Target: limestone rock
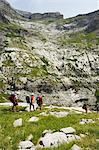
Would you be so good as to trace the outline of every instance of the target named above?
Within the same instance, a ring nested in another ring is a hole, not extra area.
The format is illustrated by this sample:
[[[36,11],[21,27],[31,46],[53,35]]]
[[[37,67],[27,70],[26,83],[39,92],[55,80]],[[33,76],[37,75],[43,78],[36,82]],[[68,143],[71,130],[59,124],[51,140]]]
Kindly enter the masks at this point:
[[[67,142],[67,138],[65,134],[60,132],[56,132],[54,133],[50,134],[52,133],[46,133],[44,137],[40,138],[39,143],[41,146],[45,147],[58,146],[59,144],[63,144],[61,143]]]
[[[21,141],[19,144],[19,149],[31,149],[33,147],[33,143],[30,141]]]
[[[68,115],[69,113],[65,111],[62,111],[58,112],[51,112],[48,114],[58,117],[64,117]]]
[[[36,122],[40,119],[38,117],[31,117],[28,122]]]
[[[33,135],[31,134],[27,137],[27,141],[31,141],[33,139]]]
[[[71,149],[72,150],[81,150],[81,149],[78,145],[74,144]]]
[[[86,124],[90,123],[94,123],[96,122],[92,119],[81,119],[79,124]]]
[[[65,133],[66,134],[72,134],[76,132],[76,130],[75,129],[71,127],[66,127],[68,128],[64,128],[60,129],[60,131]]]
[[[13,124],[14,127],[22,126],[22,118],[15,120]]]

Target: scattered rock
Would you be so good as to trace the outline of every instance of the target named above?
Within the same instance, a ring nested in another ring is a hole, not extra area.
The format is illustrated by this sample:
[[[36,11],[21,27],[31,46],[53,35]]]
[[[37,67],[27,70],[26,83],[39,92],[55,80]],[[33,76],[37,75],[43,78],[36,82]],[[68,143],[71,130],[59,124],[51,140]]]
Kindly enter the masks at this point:
[[[53,132],[50,130],[46,130],[42,133],[42,137],[38,140],[40,141],[38,142],[40,147],[56,147],[61,144],[66,143],[68,143],[72,141],[81,139],[80,136],[72,134],[76,132],[75,129],[71,128],[73,127],[67,127],[69,128],[64,128],[62,129],[58,132]]]
[[[27,141],[31,141],[33,139],[33,135],[31,134],[27,137]]]
[[[38,117],[31,117],[28,122],[36,122],[40,119]]]
[[[19,144],[19,149],[29,149],[33,148],[34,145],[31,141],[21,141]],[[34,150],[35,149],[33,149],[33,150]]]
[[[39,115],[43,116],[47,116],[50,115],[45,112],[40,113]]]
[[[96,142],[99,142],[99,139],[96,139]]]
[[[81,150],[81,149],[78,145],[74,144],[71,149],[72,150]]]
[[[22,118],[15,120],[13,124],[14,127],[22,126]]]
[[[86,124],[90,123],[94,123],[96,122],[92,119],[81,119],[79,124]]]
[[[66,127],[68,128],[63,128],[59,130],[63,132],[66,134],[72,134],[76,132],[76,130],[75,129],[71,127]]]
[[[59,111],[61,112],[51,112],[48,114],[58,117],[64,117],[68,115],[70,113],[63,111]]]
[[[56,132],[54,133],[50,134],[52,133],[46,133],[45,136],[40,138],[39,142],[40,146],[45,147],[58,146],[58,145],[63,143],[66,142],[67,142],[67,138],[65,134],[65,133],[60,132]]]
[[[42,138],[43,136],[44,138],[45,134],[54,132],[51,130],[44,130],[42,134]]]
[[[80,134],[80,137],[83,138],[87,135],[84,134]]]

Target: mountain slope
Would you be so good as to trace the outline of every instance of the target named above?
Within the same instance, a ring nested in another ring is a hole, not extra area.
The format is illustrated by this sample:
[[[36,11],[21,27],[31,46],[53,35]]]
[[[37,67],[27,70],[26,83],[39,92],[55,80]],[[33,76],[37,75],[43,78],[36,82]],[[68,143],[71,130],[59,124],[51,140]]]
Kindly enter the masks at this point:
[[[42,93],[45,97],[45,103],[56,103],[60,105],[76,105],[74,101],[81,101],[88,98],[88,103],[93,104],[96,100],[94,95],[96,90],[99,86],[99,51],[98,44],[99,38],[97,32],[92,32],[88,33],[85,29],[88,29],[88,24],[83,23],[87,15],[87,19],[89,22],[88,16],[89,18],[90,14],[82,16],[78,16],[74,18],[65,20],[61,18],[57,20],[55,19],[51,22],[50,18],[37,20],[22,21],[22,19],[13,18],[15,16],[9,16],[14,19],[10,20],[10,22],[1,24],[0,31],[3,34],[0,37],[2,39],[0,52],[0,82],[1,92],[5,91],[9,93],[13,90],[21,92],[20,98],[25,99],[26,94],[30,92],[38,93]],[[69,25],[73,24],[76,19],[76,23],[77,22],[74,28]],[[65,26],[65,31],[64,29],[64,25],[68,25],[69,29]],[[93,12],[91,16],[95,15]],[[90,18],[93,20],[93,17]]]

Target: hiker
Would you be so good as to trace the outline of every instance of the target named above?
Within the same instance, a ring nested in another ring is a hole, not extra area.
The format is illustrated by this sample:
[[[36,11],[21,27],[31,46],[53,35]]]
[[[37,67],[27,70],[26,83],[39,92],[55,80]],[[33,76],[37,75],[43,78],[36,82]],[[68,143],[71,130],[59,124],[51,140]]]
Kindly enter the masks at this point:
[[[88,105],[86,104],[85,103],[82,107],[85,111],[87,114],[88,110]]]
[[[41,95],[37,97],[37,103],[40,108],[40,111],[42,109],[43,101],[43,100]]]
[[[26,98],[26,102],[30,104],[30,96],[27,95]]]
[[[9,100],[13,103],[12,110],[12,111],[16,111],[14,109],[15,107],[17,112],[17,109],[18,103],[17,99],[17,95],[14,93],[12,93],[9,98]]]
[[[33,106],[33,111],[34,109],[34,107],[35,97],[33,92],[30,99],[30,112],[31,110],[31,106]]]

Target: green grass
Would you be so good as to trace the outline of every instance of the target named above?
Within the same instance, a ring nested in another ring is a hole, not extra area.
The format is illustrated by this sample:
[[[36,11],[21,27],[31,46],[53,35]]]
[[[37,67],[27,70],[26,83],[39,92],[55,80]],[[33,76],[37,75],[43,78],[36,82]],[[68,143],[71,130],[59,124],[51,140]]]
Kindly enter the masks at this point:
[[[67,149],[65,150],[70,150],[70,149],[74,143],[75,143],[82,147],[82,148],[86,148],[88,147],[92,149],[90,150],[98,150],[99,148],[99,143],[96,143],[96,138],[99,139],[99,121],[95,121],[97,122],[94,124],[92,124],[80,125],[79,122],[81,118],[99,118],[99,114],[94,113],[85,115],[83,114],[71,114],[66,117],[60,118],[55,117],[50,115],[46,117],[41,116],[38,118],[40,118],[38,122],[33,123],[29,123],[28,121],[30,117],[34,116],[38,116],[40,112],[40,110],[36,110],[35,112],[25,112],[23,108],[20,107],[19,109],[24,111],[20,113],[18,112],[12,112],[10,111],[11,107],[0,107],[0,127],[1,125],[0,134],[0,149],[4,149],[11,150],[17,149],[18,145],[18,143],[22,140],[26,140],[26,139],[31,133],[33,136],[33,140],[32,142],[36,145],[38,141],[38,140],[41,136],[43,131],[46,129],[50,129],[55,131],[59,131],[59,129],[70,126],[76,129],[76,133],[79,135],[81,133],[85,134],[88,133],[88,135],[84,138],[82,138],[82,140],[69,143],[70,144],[63,144],[56,148],[53,148],[53,150],[62,150]],[[23,125],[20,127],[18,127],[14,128],[13,125],[14,120],[19,119],[17,118],[22,118],[23,120]],[[42,111],[46,111],[46,109],[44,107]],[[45,150],[49,150],[48,147],[47,149],[43,149]],[[37,149],[40,150],[40,149],[41,148]]]
[[[0,103],[7,102],[8,100],[9,95],[7,94],[5,94],[1,92],[0,95]]]
[[[96,33],[92,32],[91,33],[87,33],[83,31],[84,32],[80,31],[82,32],[72,33],[67,33],[69,34],[66,33],[60,37],[58,38],[58,42],[59,42],[61,46],[69,45],[73,45],[74,46],[75,45],[79,47],[77,48],[81,47],[79,48],[85,48],[83,47],[87,48],[91,48],[95,46],[96,45],[98,45],[99,41],[99,37]]]

